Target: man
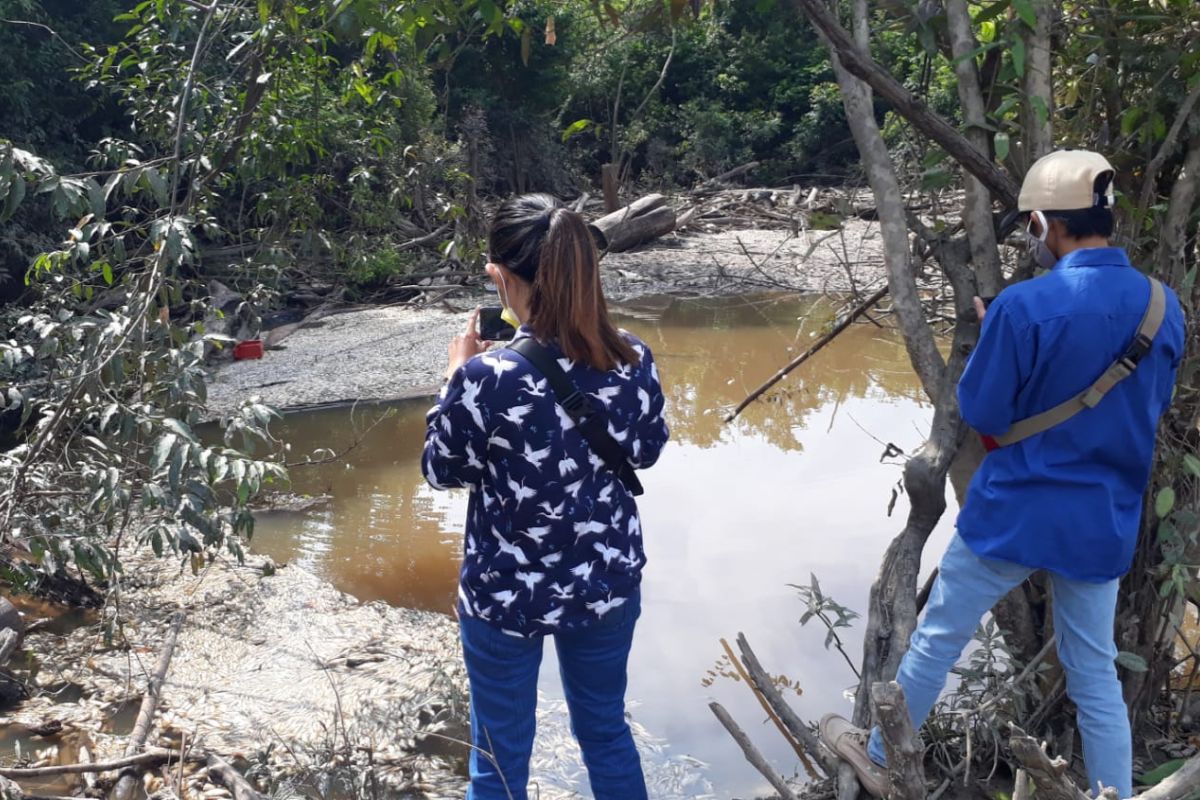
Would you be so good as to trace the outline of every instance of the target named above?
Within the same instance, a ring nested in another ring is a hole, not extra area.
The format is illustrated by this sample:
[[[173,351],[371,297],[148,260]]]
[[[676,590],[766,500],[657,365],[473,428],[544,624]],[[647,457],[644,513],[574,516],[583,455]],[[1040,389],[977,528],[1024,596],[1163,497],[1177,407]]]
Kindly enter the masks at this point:
[[[1122,798],[1132,797],[1132,751],[1128,715],[1115,667],[1114,620],[1119,578],[1131,567],[1159,421],[1168,406],[1184,345],[1184,317],[1177,298],[1132,267],[1124,250],[1110,246],[1113,168],[1101,154],[1065,150],[1040,159],[1027,174],[1018,200],[1034,255],[1047,274],[1009,287],[987,308],[975,298],[984,328],[957,389],[964,420],[985,437],[991,451],[974,477],[926,609],[898,671],[915,727],[924,722],[979,622],[995,603],[1037,570],[1046,570],[1052,583],[1055,641],[1078,718],[1090,788],[1114,786]],[[864,788],[879,798],[887,793],[886,759],[879,732],[859,730],[838,716],[827,716],[819,726],[823,742],[854,767]]]

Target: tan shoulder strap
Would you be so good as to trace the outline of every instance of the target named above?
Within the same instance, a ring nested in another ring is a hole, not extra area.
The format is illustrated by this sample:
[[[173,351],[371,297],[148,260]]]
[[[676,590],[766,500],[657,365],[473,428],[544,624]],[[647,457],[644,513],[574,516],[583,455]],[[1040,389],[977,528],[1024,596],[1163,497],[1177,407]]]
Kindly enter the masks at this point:
[[[1120,358],[1113,362],[1093,384],[1080,394],[1046,411],[1016,423],[1003,435],[993,438],[1000,447],[1014,444],[1063,423],[1085,409],[1095,407],[1113,387],[1133,373],[1140,360],[1149,350],[1163,322],[1166,307],[1164,286],[1157,279],[1149,278],[1151,290],[1149,303],[1132,342]]]

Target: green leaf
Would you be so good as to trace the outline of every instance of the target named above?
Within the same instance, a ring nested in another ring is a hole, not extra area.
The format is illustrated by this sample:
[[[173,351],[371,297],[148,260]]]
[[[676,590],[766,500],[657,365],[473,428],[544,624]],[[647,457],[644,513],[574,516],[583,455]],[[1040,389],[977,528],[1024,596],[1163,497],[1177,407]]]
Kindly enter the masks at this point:
[[[114,282],[114,276],[112,268],[109,263],[105,262],[102,266],[102,275],[107,285],[111,286]]]
[[[1192,473],[1195,477],[1200,478],[1200,458],[1190,453],[1185,453],[1183,456],[1183,463],[1186,469]]]
[[[1173,510],[1176,500],[1176,495],[1174,489],[1168,486],[1159,491],[1155,499],[1155,511],[1157,516],[1161,519],[1166,517]]]
[[[1188,760],[1184,758],[1179,758],[1164,763],[1152,770],[1136,777],[1136,781],[1140,784],[1147,786],[1151,786],[1156,785],[1172,775],[1180,769]]]
[[[995,145],[996,159],[1002,162],[1007,159],[1010,151],[1011,141],[1008,133],[1000,133],[995,136],[994,143]]]
[[[0,222],[5,222],[11,218],[26,196],[26,184],[24,179],[18,175],[15,175],[6,198],[3,208],[0,212]]]
[[[168,459],[177,437],[173,434],[168,433],[159,438],[156,443],[153,451],[151,463],[151,471],[158,471]]]
[[[156,169],[152,168],[148,168],[143,173],[149,187],[158,203],[165,205],[167,201],[167,185],[160,172]]]
[[[1128,137],[1136,130],[1143,114],[1142,109],[1136,107],[1132,107],[1122,114],[1120,129],[1122,135]]]
[[[1011,53],[1013,62],[1014,69],[1018,78],[1022,78],[1025,74],[1026,54],[1026,46],[1024,41],[1018,39],[1012,43]]]
[[[594,123],[589,119],[579,119],[574,122],[565,129],[562,135],[562,141],[565,142],[574,136],[584,132]]]
[[[1031,28],[1036,28],[1037,24],[1037,16],[1033,6],[1031,0],[1012,0],[1012,5],[1017,14],[1026,25]]]
[[[180,437],[192,442],[196,441],[194,434],[187,424],[175,418],[167,418],[163,420],[163,426]]]
[[[1009,8],[1011,4],[1010,0],[1000,0],[978,14],[974,19],[975,24],[982,24],[998,18]]]
[[[1132,672],[1142,673],[1148,671],[1148,665],[1146,661],[1142,656],[1126,651],[1122,651],[1117,654],[1116,662],[1118,665]]]

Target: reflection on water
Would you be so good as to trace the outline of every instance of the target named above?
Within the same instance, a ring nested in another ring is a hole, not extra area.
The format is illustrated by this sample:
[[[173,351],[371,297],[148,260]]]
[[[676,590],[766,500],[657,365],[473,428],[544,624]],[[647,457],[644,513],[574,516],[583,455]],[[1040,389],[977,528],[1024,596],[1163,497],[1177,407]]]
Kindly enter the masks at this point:
[[[708,711],[708,700],[717,699],[733,714],[783,775],[801,772],[796,756],[772,727],[760,727],[764,714],[730,662],[721,643],[743,631],[803,717],[815,718],[825,711],[849,708],[842,692],[855,681],[839,655],[823,649],[824,631],[798,625],[803,608],[792,585],[818,575],[827,594],[861,611],[882,553],[900,521],[887,519],[886,506],[899,470],[880,461],[883,440],[909,451],[921,441],[929,416],[897,335],[870,324],[854,326],[731,425],[722,424],[724,413],[823,332],[834,311],[826,301],[761,298],[671,303],[652,312],[632,308],[621,323],[646,340],[656,354],[668,399],[673,438],[657,467],[643,475],[647,493],[640,499],[649,560],[644,587],[645,608],[631,660],[629,697],[638,701],[633,718],[672,749],[705,762],[716,797],[763,795],[768,789]],[[397,406],[392,416],[364,434],[381,409],[314,413],[289,419],[284,433],[297,455],[322,447],[341,448],[362,438],[346,463],[293,471],[294,492],[329,496],[326,503],[304,511],[261,514],[254,549],[319,571],[356,597],[451,612],[467,495],[432,492],[421,480],[418,461],[424,433],[424,403]],[[544,666],[542,688],[551,697],[561,696],[551,647]],[[861,646],[857,629],[844,638],[852,652]],[[930,548],[939,548],[948,536],[945,523]]]

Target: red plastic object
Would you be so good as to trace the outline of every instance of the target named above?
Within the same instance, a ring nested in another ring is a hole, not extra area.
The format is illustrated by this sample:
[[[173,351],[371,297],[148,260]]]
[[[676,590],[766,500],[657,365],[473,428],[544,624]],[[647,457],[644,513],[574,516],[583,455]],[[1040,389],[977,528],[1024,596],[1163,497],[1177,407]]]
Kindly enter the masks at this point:
[[[262,340],[258,339],[253,339],[240,342],[235,345],[233,353],[235,360],[259,359],[263,357],[264,349]]]

